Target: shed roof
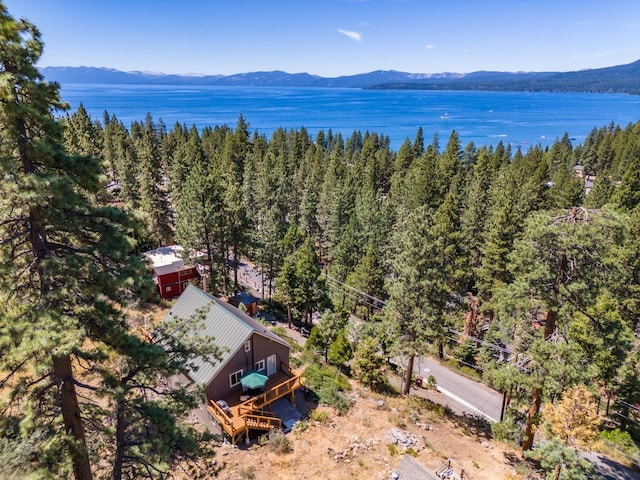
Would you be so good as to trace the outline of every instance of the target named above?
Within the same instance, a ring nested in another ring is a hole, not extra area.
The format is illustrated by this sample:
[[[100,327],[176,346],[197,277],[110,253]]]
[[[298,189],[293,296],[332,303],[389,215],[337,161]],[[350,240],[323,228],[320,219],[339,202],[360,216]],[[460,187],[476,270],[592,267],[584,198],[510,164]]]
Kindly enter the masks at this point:
[[[167,315],[185,319],[190,318],[200,310],[206,309],[206,313],[203,323],[203,330],[198,334],[213,337],[217,345],[226,349],[222,356],[221,361],[214,365],[203,359],[197,359],[194,363],[198,368],[190,373],[191,378],[202,386],[207,386],[228,361],[244,344],[254,333],[280,343],[290,348],[289,344],[271,331],[264,325],[232,306],[192,285],[189,285],[176,302]]]
[[[249,305],[256,302],[260,300],[259,298],[249,294],[245,292],[241,292],[229,298],[229,302],[233,305],[238,305],[240,304]]]

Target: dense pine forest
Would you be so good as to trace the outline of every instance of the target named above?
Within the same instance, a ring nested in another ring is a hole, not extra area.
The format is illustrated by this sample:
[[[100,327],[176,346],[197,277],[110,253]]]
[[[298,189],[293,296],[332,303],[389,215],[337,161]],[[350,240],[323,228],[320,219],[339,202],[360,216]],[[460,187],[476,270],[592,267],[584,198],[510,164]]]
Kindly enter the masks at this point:
[[[222,125],[202,130],[177,124],[170,130],[150,116],[127,127],[106,112],[102,123],[91,120],[82,107],[63,121],[67,151],[101,158],[112,183],[121,189],[115,198],[144,219],[147,234],[138,247],[144,249],[175,242],[194,252],[205,252],[209,273],[207,289],[222,294],[235,290],[232,256],[251,258],[272,282],[264,296],[287,307],[292,317],[309,322],[312,311],[333,307],[336,312],[347,310],[366,320],[356,337],[376,337],[386,356],[401,354],[407,359],[431,349],[442,357],[453,354],[480,371],[487,383],[534,407],[529,416],[533,422],[541,401],[558,399],[572,385],[583,384],[606,399],[608,408],[621,408],[624,429],[629,406],[638,403],[640,390],[637,384],[640,308],[636,298],[640,286],[637,233],[640,226],[640,123],[622,128],[613,124],[591,131],[583,145],[574,146],[566,135],[548,148],[534,147],[525,152],[500,144],[496,148],[461,144],[453,131],[442,148],[437,134],[426,145],[421,128],[395,152],[383,134],[354,132],[348,139],[322,130],[314,139],[304,130],[277,130],[269,139],[251,130],[241,115],[234,130]],[[524,448],[530,447],[534,436],[527,431]],[[319,274],[316,255],[326,277]]]
[[[138,301],[154,298],[140,252],[177,242],[207,267],[206,289],[222,295],[238,290],[236,259],[248,259],[259,266],[269,284],[263,300],[289,315],[290,321],[309,322],[316,311],[323,315],[309,341],[325,348],[326,360],[339,366],[354,357],[352,374],[374,388],[384,381],[376,374],[382,358],[402,357],[408,394],[414,357],[426,353],[456,359],[505,395],[509,405],[502,428],[522,440],[523,451],[532,448],[542,403],[558,404],[566,393],[582,385],[614,422],[610,427],[637,437],[635,406],[640,402],[640,124],[594,128],[582,145],[573,145],[567,134],[550,146],[511,151],[510,146],[461,145],[456,131],[442,140],[434,133],[427,142],[421,128],[395,152],[384,133],[355,131],[349,138],[323,130],[313,139],[306,130],[276,130],[270,138],[250,130],[250,123],[240,115],[236,127],[214,126],[201,130],[178,123],[169,128],[151,116],[127,126],[106,111],[102,119],[90,118],[83,106],[63,116],[57,85],[45,82],[34,66],[42,51],[39,33],[30,23],[13,20],[2,6],[0,16],[3,32],[0,53],[0,166],[2,177],[0,208],[0,301],[0,474],[17,478],[112,477],[117,479],[161,476],[169,466],[207,453],[207,439],[181,421],[185,411],[198,405],[200,393],[187,386],[161,384],[157,381],[185,371],[196,356],[217,357],[216,345],[203,339],[176,335],[176,325],[157,325],[158,342],[144,342],[130,326],[126,312]]]

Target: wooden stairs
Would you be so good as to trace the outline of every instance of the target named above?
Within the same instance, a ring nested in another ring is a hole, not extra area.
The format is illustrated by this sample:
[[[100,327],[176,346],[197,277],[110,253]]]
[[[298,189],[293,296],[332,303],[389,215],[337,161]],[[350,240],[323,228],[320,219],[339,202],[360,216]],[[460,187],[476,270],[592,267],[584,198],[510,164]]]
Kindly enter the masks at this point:
[[[260,414],[250,415],[245,415],[245,422],[247,429],[266,431],[281,429],[282,425],[281,419],[275,417],[273,413],[261,411]]]

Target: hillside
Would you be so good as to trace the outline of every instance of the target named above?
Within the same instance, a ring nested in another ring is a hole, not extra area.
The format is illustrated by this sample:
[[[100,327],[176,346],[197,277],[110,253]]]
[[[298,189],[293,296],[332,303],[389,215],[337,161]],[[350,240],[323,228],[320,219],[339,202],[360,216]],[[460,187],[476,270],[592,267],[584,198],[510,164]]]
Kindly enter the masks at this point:
[[[451,458],[457,474],[462,469],[475,480],[519,479],[532,469],[512,447],[491,440],[471,424],[429,409],[428,404],[417,397],[384,397],[356,387],[352,395],[352,409],[343,416],[326,407],[317,407],[312,419],[301,422],[288,436],[289,453],[274,451],[272,443],[260,445],[254,441],[249,446],[242,444],[237,447],[222,445],[215,449],[215,466],[219,468],[218,477],[223,480],[235,480],[239,478],[270,479],[350,479],[385,480],[390,478],[393,471],[400,470],[403,456],[407,453],[433,474]],[[399,442],[394,443],[394,434],[401,438]]]
[[[355,75],[327,78],[305,73],[290,73],[279,71],[240,73],[232,75],[177,75],[134,71],[125,72],[108,68],[86,67],[44,67],[41,71],[47,80],[56,81],[62,84],[86,83],[91,84],[105,83],[183,85],[308,87],[324,87],[387,89],[464,90],[513,91],[591,92],[640,94],[640,61],[626,65],[572,72],[503,72],[481,71],[463,74],[454,73],[423,74],[402,72],[391,70],[381,70]]]

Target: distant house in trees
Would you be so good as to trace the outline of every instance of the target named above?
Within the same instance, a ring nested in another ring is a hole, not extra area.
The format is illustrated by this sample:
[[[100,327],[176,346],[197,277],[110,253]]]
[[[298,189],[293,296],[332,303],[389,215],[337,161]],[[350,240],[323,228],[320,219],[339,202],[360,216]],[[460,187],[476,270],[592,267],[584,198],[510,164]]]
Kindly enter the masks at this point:
[[[258,313],[258,306],[259,298],[251,295],[245,292],[241,292],[229,298],[227,302],[238,308],[242,305],[246,308],[247,314],[253,317]]]
[[[265,431],[282,427],[281,420],[264,411],[264,407],[289,394],[293,404],[295,397],[293,392],[301,386],[300,375],[289,368],[290,345],[265,326],[233,306],[189,284],[167,315],[176,318],[186,319],[204,311],[203,327],[198,335],[211,336],[224,351],[220,363],[212,364],[203,359],[196,362],[196,366],[189,374],[190,379],[202,386],[206,393],[209,412],[234,443],[250,430]],[[258,389],[249,389],[245,381],[247,373],[266,377],[266,383]]]
[[[583,181],[584,189],[585,194],[588,194],[593,187],[596,178],[595,174],[591,172],[589,173],[585,173],[584,166],[580,165],[573,166],[574,175],[579,178]]]
[[[193,279],[200,278],[196,267],[191,265],[185,265],[182,255],[184,249],[179,245],[161,247],[144,253],[144,257],[149,261],[153,274],[153,278],[160,296],[164,299],[169,299],[174,298],[182,294]]]

